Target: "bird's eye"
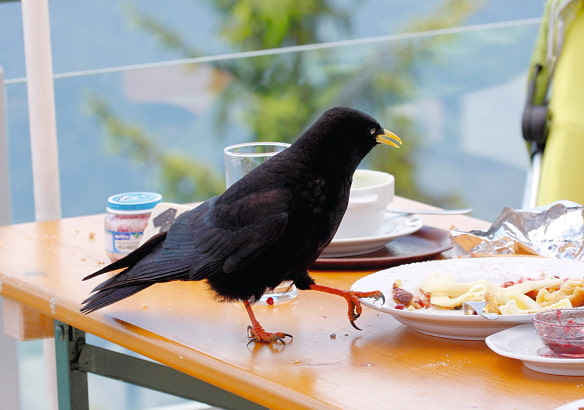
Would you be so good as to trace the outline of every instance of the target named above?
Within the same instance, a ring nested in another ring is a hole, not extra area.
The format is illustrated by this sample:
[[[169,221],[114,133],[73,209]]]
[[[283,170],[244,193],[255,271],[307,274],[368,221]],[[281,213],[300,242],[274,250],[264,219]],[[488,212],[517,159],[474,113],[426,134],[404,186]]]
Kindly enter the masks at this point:
[[[369,130],[370,134],[372,135],[376,133],[377,132],[377,128],[375,127],[371,127]]]

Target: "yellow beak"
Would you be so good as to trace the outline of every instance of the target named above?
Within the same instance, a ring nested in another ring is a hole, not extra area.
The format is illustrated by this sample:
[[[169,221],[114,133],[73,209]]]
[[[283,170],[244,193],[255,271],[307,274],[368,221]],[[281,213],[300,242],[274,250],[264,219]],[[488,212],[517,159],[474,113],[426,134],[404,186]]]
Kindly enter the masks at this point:
[[[396,135],[390,131],[384,129],[382,134],[378,134],[375,140],[379,143],[392,146],[399,149],[402,143],[401,139]]]

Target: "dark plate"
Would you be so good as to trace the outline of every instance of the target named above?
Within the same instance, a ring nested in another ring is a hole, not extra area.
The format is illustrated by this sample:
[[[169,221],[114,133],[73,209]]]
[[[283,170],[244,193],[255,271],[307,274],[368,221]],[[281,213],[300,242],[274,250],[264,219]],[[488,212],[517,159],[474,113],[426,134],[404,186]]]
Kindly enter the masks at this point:
[[[422,261],[431,259],[440,255],[439,254],[452,248],[452,245],[448,236],[448,232],[444,230],[431,227],[425,226],[413,234],[397,238],[388,243],[384,248],[376,251],[364,254],[344,257],[328,258],[319,258],[312,266],[312,268],[319,269],[327,268],[344,269],[350,269],[385,268],[402,264]]]

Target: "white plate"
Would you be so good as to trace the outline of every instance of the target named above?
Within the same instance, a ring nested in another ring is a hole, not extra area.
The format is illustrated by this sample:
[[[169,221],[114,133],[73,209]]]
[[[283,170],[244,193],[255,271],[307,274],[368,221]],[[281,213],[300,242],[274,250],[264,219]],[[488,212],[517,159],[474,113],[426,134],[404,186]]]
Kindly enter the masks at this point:
[[[496,353],[503,356],[515,359],[521,360],[526,367],[537,372],[556,375],[573,376],[584,376],[584,358],[569,358],[549,357],[544,355],[549,352],[537,334],[532,324],[525,324],[508,329],[489,336],[485,341],[488,347]]]
[[[393,239],[411,234],[422,228],[423,224],[423,220],[417,215],[388,215],[384,220],[379,235],[370,237],[352,238],[334,239],[322,253],[320,257],[341,257],[359,255],[375,251],[382,248]]]
[[[534,257],[495,257],[491,258],[474,258],[439,260],[401,265],[366,276],[354,283],[351,289],[363,291],[378,289],[384,293],[386,300],[383,306],[364,298],[361,303],[369,307],[389,314],[405,325],[422,333],[445,338],[469,340],[481,340],[494,333],[519,324],[531,323],[532,314],[510,315],[501,316],[494,321],[475,315],[466,315],[460,310],[448,310],[432,308],[411,311],[395,309],[395,303],[392,298],[392,286],[395,280],[401,279],[405,290],[415,291],[423,279],[434,273],[450,276],[461,282],[484,279],[500,285],[507,280],[517,280],[522,277],[538,278],[543,273],[565,278],[581,278],[584,274],[584,266],[582,262]]]
[[[579,400],[567,403],[555,409],[556,410],[579,410],[583,408],[584,408],[584,399],[580,399],[582,400]]]

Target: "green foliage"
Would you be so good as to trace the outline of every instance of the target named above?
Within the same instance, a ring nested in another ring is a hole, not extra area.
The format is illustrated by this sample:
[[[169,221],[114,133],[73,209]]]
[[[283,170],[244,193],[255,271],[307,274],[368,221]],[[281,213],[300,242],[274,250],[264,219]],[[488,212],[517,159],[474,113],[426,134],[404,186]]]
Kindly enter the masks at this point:
[[[162,149],[153,142],[156,138],[148,134],[138,126],[130,124],[118,118],[96,94],[88,98],[87,109],[102,124],[108,143],[107,148],[113,155],[123,155],[138,163],[160,168],[163,189],[161,193],[165,198],[171,198],[176,202],[192,202],[206,199],[222,192],[225,187],[223,176],[219,176],[211,166],[194,162],[193,159],[179,152],[168,152]]]
[[[437,45],[451,41],[451,36],[428,36],[423,39],[402,40],[350,48],[354,55],[341,48],[325,48],[311,51],[278,53],[263,56],[214,61],[208,64],[231,79],[214,102],[216,131],[219,136],[229,127],[237,126],[250,131],[253,140],[272,141],[289,141],[300,133],[325,109],[337,105],[345,105],[363,109],[404,139],[404,146],[399,150],[375,150],[367,160],[370,167],[396,174],[397,194],[439,205],[454,198],[430,198],[419,192],[414,181],[413,155],[418,137],[413,120],[396,107],[415,99],[416,81],[415,64],[436,62],[432,51]],[[326,23],[347,34],[351,32],[351,7],[358,7],[359,2],[349,3],[346,9],[335,6],[336,2],[323,0],[206,0],[221,18],[217,32],[225,42],[238,51],[262,50],[321,42],[319,27]],[[189,200],[220,193],[221,180],[211,168],[196,162],[181,153],[170,153],[157,146],[154,137],[141,130],[139,125],[127,124],[106,108],[106,103],[96,98],[91,102],[93,111],[103,125],[115,152],[157,166],[170,197]],[[485,2],[469,0],[445,0],[432,10],[422,10],[414,21],[404,22],[403,32],[420,32],[458,26]],[[151,33],[161,46],[177,51],[186,57],[197,57],[205,53],[189,46],[179,35],[152,16],[145,15],[135,8],[129,6],[125,9],[132,26]]]
[[[280,0],[276,1],[256,0],[213,0],[208,3],[219,13],[223,16],[220,24],[219,35],[227,41],[241,50],[253,50],[277,48],[286,46],[315,43],[319,41],[318,34],[318,24],[325,19],[331,21],[341,29],[348,26],[350,22],[350,9],[345,10],[335,7],[331,1],[321,0]],[[359,1],[355,1],[352,6],[358,6]]]

